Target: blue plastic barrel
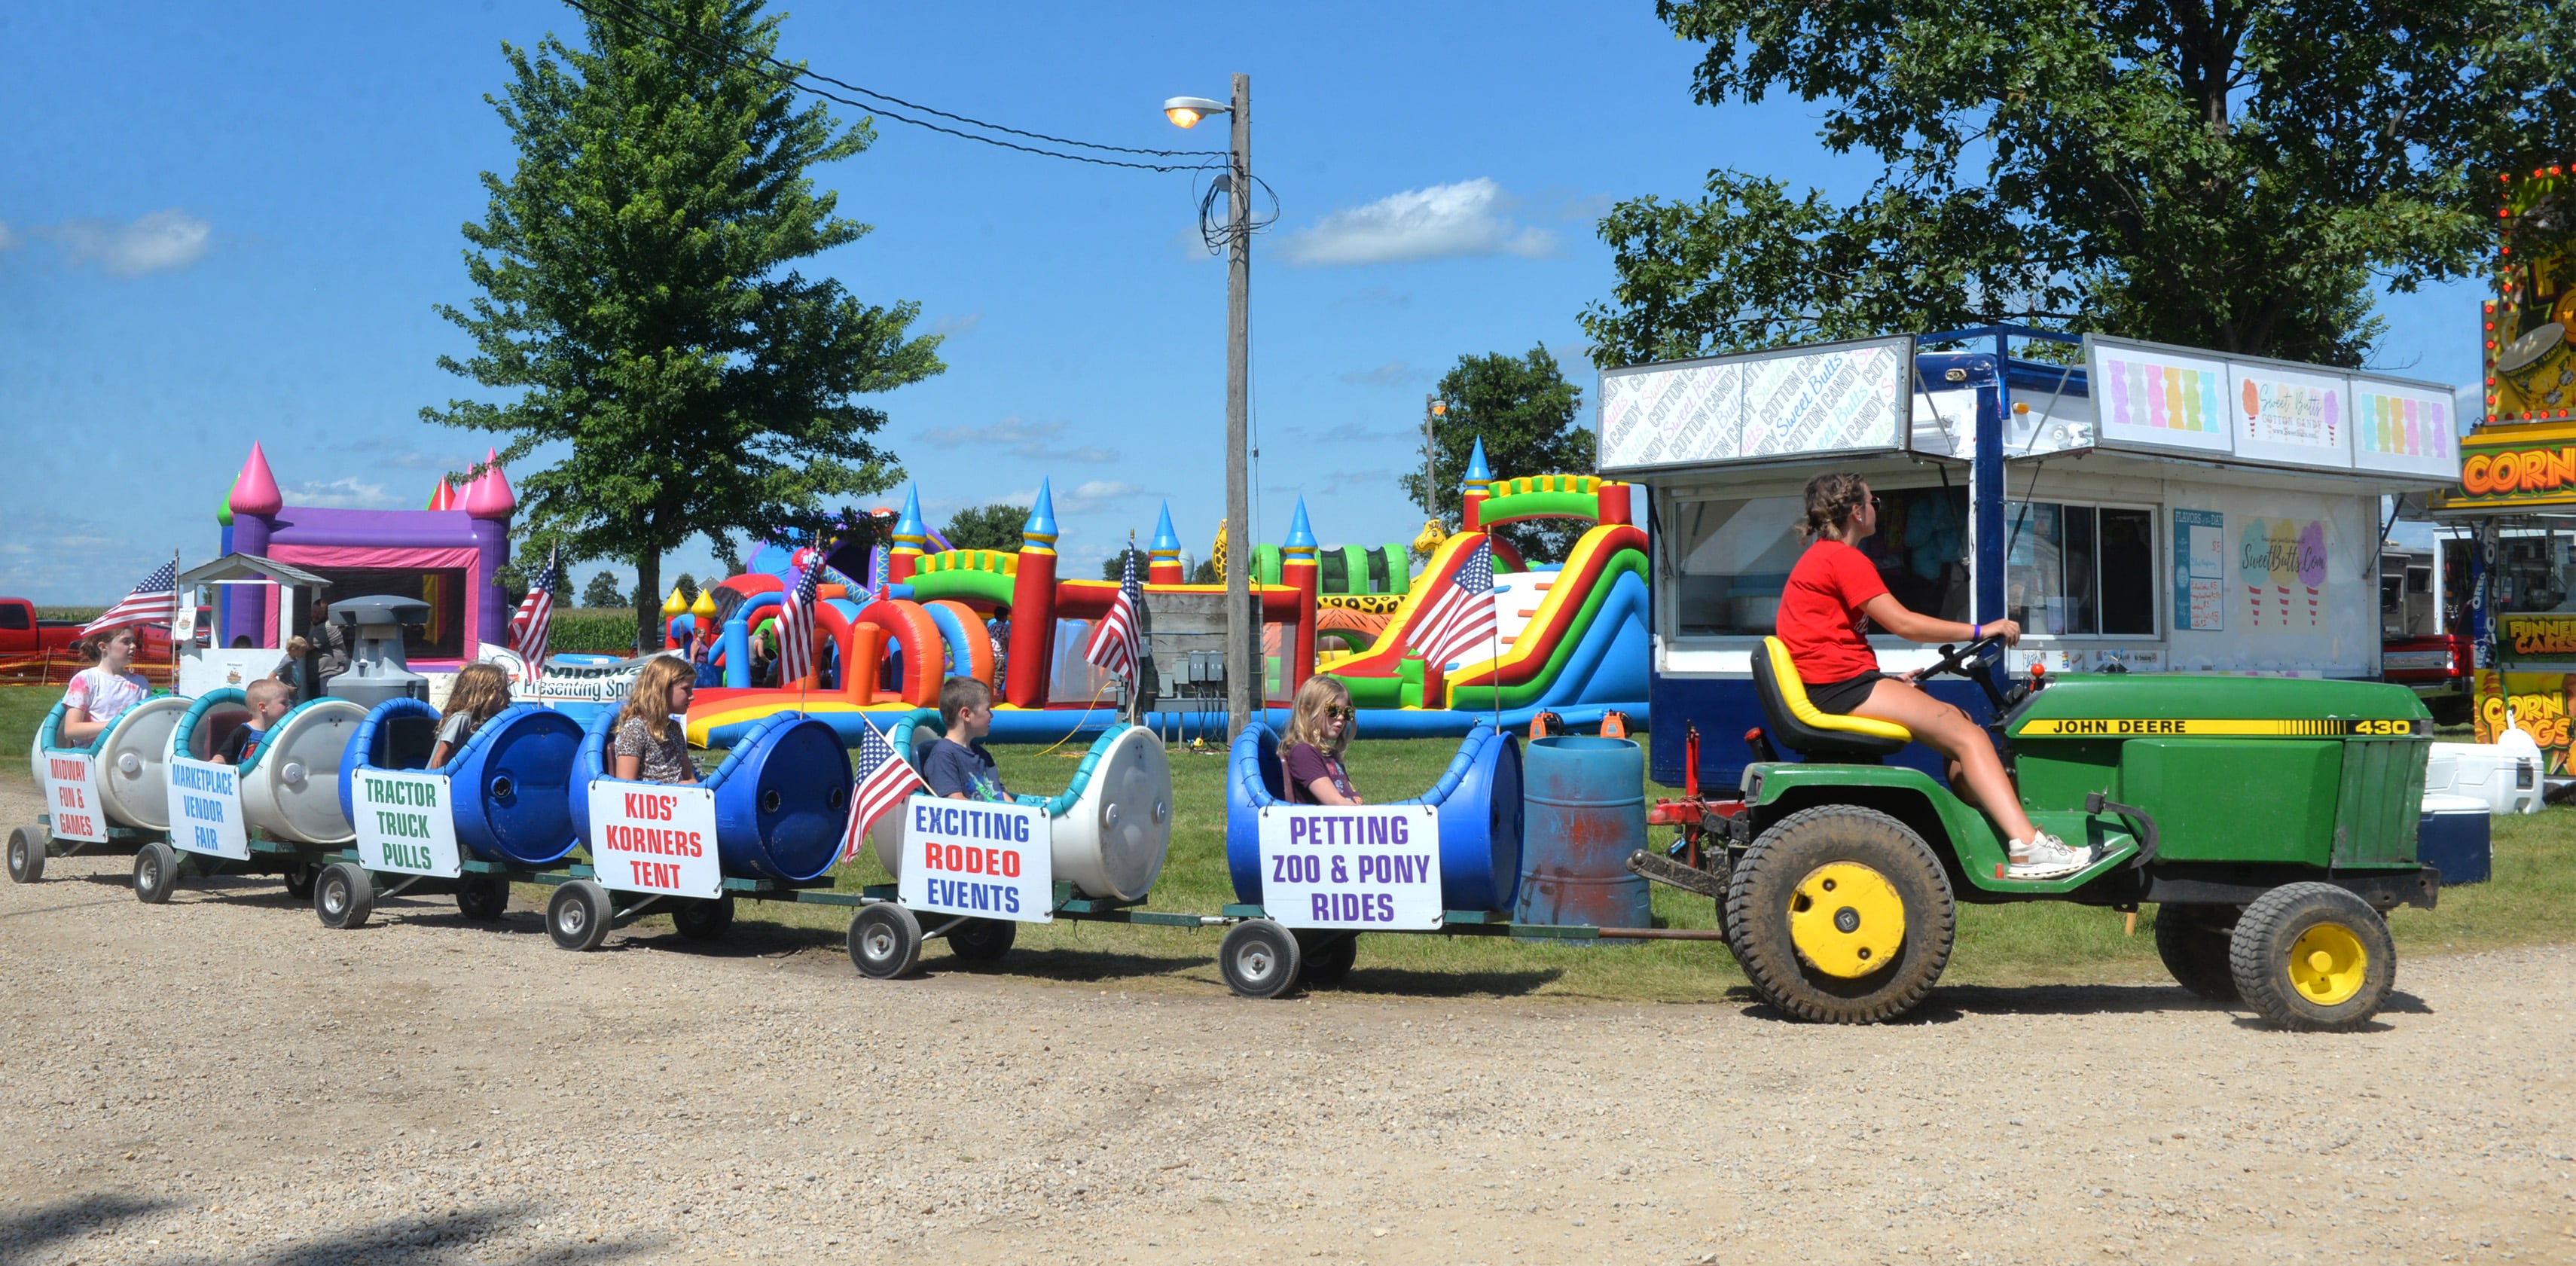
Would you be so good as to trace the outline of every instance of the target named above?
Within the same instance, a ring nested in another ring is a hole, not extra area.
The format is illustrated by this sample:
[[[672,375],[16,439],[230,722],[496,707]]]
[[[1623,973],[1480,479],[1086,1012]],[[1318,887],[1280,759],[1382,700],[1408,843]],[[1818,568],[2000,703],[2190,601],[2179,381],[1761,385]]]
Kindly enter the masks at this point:
[[[723,762],[700,784],[714,793],[719,861],[726,876],[801,882],[825,875],[837,861],[848,817],[853,778],[847,752],[832,726],[798,712],[779,712],[760,720],[739,738]],[[609,709],[594,721],[582,742],[579,778],[568,799],[577,827],[588,838],[588,783],[608,778],[607,745],[618,711]]]
[[[1651,927],[1651,901],[1648,880],[1627,870],[1626,859],[1647,844],[1643,750],[1626,739],[1558,735],[1530,742],[1525,759],[1526,838],[1522,855],[1516,923],[1608,927]]]
[[[440,713],[425,702],[401,697],[377,705],[357,728],[341,766],[340,795],[343,809],[354,817],[353,779],[367,770],[417,770],[449,777],[450,811],[458,844],[479,860],[506,865],[541,867],[563,859],[579,842],[566,796],[573,784],[583,732],[570,717],[543,706],[516,704],[488,719],[441,768],[421,769],[427,755],[419,728],[436,726]],[[398,727],[412,726],[411,742],[395,742]]]
[[[1424,794],[1407,800],[1370,801],[1374,804],[1426,804],[1438,807],[1444,906],[1452,910],[1509,910],[1519,886],[1523,828],[1521,757],[1517,739],[1479,720],[1440,779]],[[1228,759],[1228,863],[1238,901],[1260,904],[1259,817],[1261,809],[1283,803],[1277,735],[1265,724],[1254,721],[1238,734]]]

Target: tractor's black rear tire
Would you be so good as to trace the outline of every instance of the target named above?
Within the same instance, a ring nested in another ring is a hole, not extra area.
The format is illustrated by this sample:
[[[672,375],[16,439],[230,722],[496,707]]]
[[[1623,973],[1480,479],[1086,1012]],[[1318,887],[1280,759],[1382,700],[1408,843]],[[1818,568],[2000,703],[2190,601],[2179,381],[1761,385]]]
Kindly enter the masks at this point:
[[[1884,813],[1853,805],[1828,805],[1795,812],[1764,831],[1733,871],[1725,910],[1730,946],[1758,994],[1796,1019],[1838,1023],[1876,1023],[1900,1017],[1921,1003],[1944,970],[1955,936],[1955,898],[1939,858],[1915,831]],[[1845,977],[1826,972],[1799,950],[1789,919],[1802,882],[1837,862],[1874,870],[1902,903],[1902,940],[1863,975]]]
[[[2156,910],[2154,930],[2157,949],[2164,964],[2180,986],[2200,998],[2233,1005],[2241,999],[2232,969],[2230,932],[2240,916],[2235,906],[2165,903]]]
[[[2245,909],[2231,937],[2231,966],[2242,1000],[2277,1026],[2297,1031],[2349,1031],[2371,1020],[2393,989],[2397,952],[2383,917],[2363,899],[2338,885],[2303,881],[2270,890]],[[2334,968],[2330,976],[2320,977],[2319,965]]]

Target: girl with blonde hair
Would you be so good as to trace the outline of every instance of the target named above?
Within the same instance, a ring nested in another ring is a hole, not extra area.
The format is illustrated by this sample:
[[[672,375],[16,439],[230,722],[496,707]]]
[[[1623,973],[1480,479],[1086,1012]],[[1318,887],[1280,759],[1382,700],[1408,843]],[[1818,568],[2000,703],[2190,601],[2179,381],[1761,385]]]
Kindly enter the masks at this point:
[[[117,626],[77,643],[80,654],[94,665],[75,674],[64,696],[66,710],[58,728],[60,740],[68,746],[85,747],[95,742],[121,714],[146,697],[151,690],[146,679],[130,669],[140,646],[140,635],[133,626]]]
[[[687,784],[700,781],[688,754],[685,728],[674,717],[687,713],[695,683],[695,668],[685,659],[672,655],[655,656],[640,672],[629,698],[617,717],[609,747],[612,774],[621,780]]]
[[[1308,678],[1295,695],[1281,755],[1286,774],[1284,781],[1288,803],[1352,806],[1364,803],[1349,780],[1341,758],[1353,732],[1355,713],[1346,687],[1334,677],[1319,675]]]
[[[504,670],[490,663],[476,662],[463,667],[451,687],[428,766],[433,769],[444,766],[481,726],[511,704],[509,679]]]

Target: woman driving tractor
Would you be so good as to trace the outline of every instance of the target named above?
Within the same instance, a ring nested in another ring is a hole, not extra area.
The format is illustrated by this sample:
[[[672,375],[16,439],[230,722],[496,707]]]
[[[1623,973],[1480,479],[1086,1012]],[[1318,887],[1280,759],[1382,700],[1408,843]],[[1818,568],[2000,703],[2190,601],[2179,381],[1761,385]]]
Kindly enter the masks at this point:
[[[1800,534],[1811,541],[1786,579],[1776,627],[1812,703],[1823,711],[1893,722],[1948,757],[1949,780],[1962,799],[1986,812],[2005,833],[2011,878],[2040,881],[2069,875],[2092,863],[2092,854],[2038,830],[2027,816],[1990,740],[1980,726],[1956,706],[1937,700],[1918,687],[1915,674],[1893,676],[1882,672],[1865,633],[1871,624],[1913,642],[1973,641],[1999,635],[2008,646],[2017,642],[2022,629],[2010,619],[1978,624],[1937,619],[1910,611],[1891,595],[1873,563],[1854,546],[1877,531],[1879,500],[1856,473],[1827,473],[1807,482]]]

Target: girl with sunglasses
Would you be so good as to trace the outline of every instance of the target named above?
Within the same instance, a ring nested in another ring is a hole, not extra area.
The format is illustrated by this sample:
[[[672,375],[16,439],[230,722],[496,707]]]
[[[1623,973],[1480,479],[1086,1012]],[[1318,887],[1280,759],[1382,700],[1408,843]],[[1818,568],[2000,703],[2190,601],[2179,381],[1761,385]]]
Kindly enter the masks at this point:
[[[1319,675],[1308,678],[1296,694],[1282,750],[1287,803],[1350,806],[1364,803],[1350,782],[1341,758],[1352,733],[1354,715],[1348,690],[1335,678]]]

